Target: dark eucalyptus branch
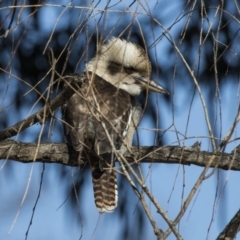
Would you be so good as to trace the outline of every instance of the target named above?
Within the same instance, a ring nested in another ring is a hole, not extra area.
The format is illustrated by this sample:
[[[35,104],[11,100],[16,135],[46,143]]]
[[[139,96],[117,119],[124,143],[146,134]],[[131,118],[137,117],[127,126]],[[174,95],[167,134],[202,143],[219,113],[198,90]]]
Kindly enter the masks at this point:
[[[240,208],[235,215],[230,221],[225,228],[219,235],[217,238],[217,240],[234,239],[239,231],[240,229]]]
[[[55,110],[59,107],[63,105],[76,91],[75,89],[77,89],[81,88],[82,81],[78,81],[76,80],[81,80],[77,78],[72,81],[70,86],[69,84],[57,97],[55,97],[50,103],[46,103],[46,105],[36,113],[8,128],[0,132],[0,141],[2,141],[14,136],[25,130],[27,128],[35,124],[40,121],[41,123],[41,119],[44,119]]]
[[[125,158],[127,158],[130,163],[136,161],[144,163],[167,163],[172,164],[195,165],[205,167],[211,157],[215,157],[210,167],[228,170],[228,169],[235,170],[240,170],[240,151],[234,151],[231,153],[223,153],[215,154],[210,152],[202,151],[198,148],[190,147],[168,146],[160,147],[155,146],[151,147],[141,147],[133,146],[130,153],[123,154]],[[66,144],[62,143],[42,143],[38,148],[37,144],[31,143],[24,143],[12,141],[4,141],[0,143],[0,159],[7,159],[25,163],[32,162],[37,150],[37,155],[36,162],[57,163],[72,166],[78,166],[78,162],[72,156]]]

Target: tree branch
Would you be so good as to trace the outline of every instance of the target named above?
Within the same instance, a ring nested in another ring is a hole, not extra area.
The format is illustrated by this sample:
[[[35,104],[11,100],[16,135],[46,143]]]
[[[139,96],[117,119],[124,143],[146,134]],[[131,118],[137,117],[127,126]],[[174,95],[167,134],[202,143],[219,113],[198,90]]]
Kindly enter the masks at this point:
[[[240,153],[238,150],[231,153],[223,153],[215,154],[210,152],[202,151],[193,147],[166,146],[164,147],[141,147],[133,146],[131,149],[131,153],[128,152],[123,155],[131,163],[138,161],[144,163],[168,163],[172,164],[195,165],[205,167],[211,157],[215,157],[210,167],[212,167],[227,170],[229,169],[234,170],[240,170]],[[42,143],[38,149],[37,144],[16,142],[11,140],[0,142],[0,159],[7,159],[25,163],[33,162],[33,157],[36,153],[38,151],[36,162],[57,163],[72,166],[78,166],[78,163],[75,159],[71,158],[71,153],[65,143]]]
[[[75,89],[77,89],[81,88],[82,83],[81,74],[79,78],[77,74],[74,79],[75,80],[70,83],[72,84],[68,83],[68,86],[55,98],[48,104],[48,103],[41,109],[36,113],[23,120],[8,128],[0,132],[0,141],[2,141],[14,136],[25,130],[27,128],[35,124],[44,118],[44,113],[47,117],[50,114],[59,107],[63,105],[76,91]],[[73,80],[73,76],[70,76]],[[63,77],[65,78],[69,76]]]
[[[217,240],[234,239],[236,236],[240,228],[240,208],[237,213],[235,215],[227,225],[223,231],[221,232],[217,238]]]

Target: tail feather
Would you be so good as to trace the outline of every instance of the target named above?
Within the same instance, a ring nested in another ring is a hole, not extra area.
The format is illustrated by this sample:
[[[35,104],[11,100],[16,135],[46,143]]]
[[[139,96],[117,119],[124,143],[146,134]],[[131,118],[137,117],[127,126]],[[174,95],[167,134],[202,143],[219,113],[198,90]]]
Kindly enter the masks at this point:
[[[116,174],[114,170],[109,168],[107,169],[100,169],[99,164],[99,158],[98,161],[94,161],[94,163],[91,162],[92,172],[93,186],[95,202],[96,206],[98,209],[100,213],[109,212],[111,212],[117,207],[118,195],[117,185]]]

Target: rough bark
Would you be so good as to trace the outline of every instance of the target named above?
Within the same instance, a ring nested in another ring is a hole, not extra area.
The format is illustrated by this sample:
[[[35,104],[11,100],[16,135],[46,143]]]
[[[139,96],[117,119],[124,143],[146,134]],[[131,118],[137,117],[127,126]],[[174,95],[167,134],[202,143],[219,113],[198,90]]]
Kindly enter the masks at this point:
[[[165,163],[172,164],[195,165],[204,167],[208,162],[210,158],[214,156],[214,160],[211,165],[211,167],[227,170],[229,169],[234,170],[240,170],[240,155],[238,151],[234,151],[231,153],[217,153],[217,154],[205,151],[200,151],[200,148],[190,147],[169,146],[159,147],[155,146],[149,147],[141,147],[133,146],[130,154],[129,152],[123,155],[131,162],[136,161],[146,163]],[[0,142],[0,158],[5,159],[12,160],[24,163],[32,163],[37,150],[36,162],[57,163],[72,166],[77,166],[78,162],[73,158],[66,144],[62,143],[43,143],[37,148],[37,144],[16,142],[11,140]]]
[[[217,238],[217,240],[230,240],[235,238],[240,228],[240,210],[238,210],[238,211],[235,215],[227,225],[223,231],[221,232]]]

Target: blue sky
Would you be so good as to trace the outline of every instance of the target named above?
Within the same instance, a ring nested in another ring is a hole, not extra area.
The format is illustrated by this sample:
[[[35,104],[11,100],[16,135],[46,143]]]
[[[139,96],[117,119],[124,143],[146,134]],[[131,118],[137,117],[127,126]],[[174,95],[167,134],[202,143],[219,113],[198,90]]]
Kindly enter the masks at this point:
[[[125,220],[124,216],[120,219],[117,213],[99,215],[95,207],[90,173],[86,177],[83,192],[84,196],[79,203],[80,208],[69,209],[69,200],[63,205],[68,196],[67,187],[75,181],[79,173],[76,168],[66,167],[64,182],[60,177],[61,166],[46,163],[41,194],[30,230],[28,240],[49,239],[79,239],[82,233],[82,239],[119,239]],[[154,64],[159,65],[163,72],[166,66],[171,69],[167,79],[163,79],[160,73],[154,76],[163,86],[170,86],[169,92],[175,92],[171,97],[171,104],[167,103],[163,97],[152,93],[151,98],[155,103],[163,129],[167,129],[174,123],[175,129],[171,127],[164,135],[165,145],[178,145],[176,130],[184,135],[187,127],[186,139],[179,135],[181,146],[190,146],[197,141],[201,141],[201,150],[212,151],[210,143],[202,104],[198,93],[195,94],[193,104],[190,111],[190,97],[193,93],[191,87],[187,86],[185,82],[192,82],[191,78],[186,74],[187,81],[173,77],[176,58],[180,61],[178,57],[169,56],[168,50],[171,45],[167,39],[163,38],[156,46],[149,50],[149,54],[154,55]],[[202,183],[181,221],[179,231],[184,239],[214,239],[233,216],[239,208],[240,191],[235,188],[239,179],[238,172],[217,170],[214,174]],[[0,238],[9,240],[24,239],[38,192],[42,167],[40,163],[34,164],[8,163],[3,166],[4,161],[0,161]],[[143,164],[142,166],[147,185],[162,207],[173,221],[182,205],[202,171],[202,167],[161,164]],[[221,103],[221,118],[219,110],[219,96],[211,109],[216,109],[213,115],[217,118],[217,129],[222,121],[222,137],[228,132],[234,120],[239,102],[239,87],[237,82],[229,81],[229,77],[226,73],[224,89],[220,89]],[[81,12],[78,8],[71,10],[74,15],[68,15],[61,6],[57,7],[46,6],[40,10],[39,19],[42,23],[37,38],[42,34],[50,35],[54,27],[64,29],[69,25],[65,24],[79,18]],[[176,0],[157,2],[144,3],[145,7],[149,8],[154,17],[161,19],[161,23],[167,28],[172,24],[183,9],[183,5]],[[121,22],[128,21],[136,11],[139,17],[134,19],[141,21],[145,17],[143,8],[136,3],[131,7],[132,13],[127,13],[124,17],[119,13],[113,12],[106,15],[101,22],[106,29],[113,29],[117,21]],[[139,128],[140,145],[149,146],[154,144],[155,133],[152,129],[156,128],[155,124],[147,114],[143,118]],[[163,33],[161,28],[151,29],[150,20],[143,28],[147,43],[152,43]],[[29,133],[17,139],[20,141],[31,142],[33,138],[38,135],[42,125],[37,125],[25,130]],[[166,230],[168,227],[149,200],[146,201],[159,227]],[[139,202],[136,196],[129,189],[126,193],[131,195],[130,201],[125,203],[128,204],[129,216],[134,215],[134,209]],[[21,110],[21,114],[10,118],[9,126],[22,119],[32,111],[29,106]],[[142,239],[156,239],[150,224],[147,220]],[[11,93],[16,87],[13,79],[7,95],[2,106],[6,106],[13,101]],[[183,27],[186,19],[183,19],[170,30],[174,39]],[[93,30],[100,15],[95,12],[89,22],[89,30]],[[119,3],[117,2],[115,9],[125,10],[129,3],[128,1]],[[61,138],[62,132],[54,132],[51,141],[56,143]],[[191,68],[198,57],[198,50],[191,52]],[[226,152],[231,152],[240,142],[235,141],[227,146]],[[210,94],[202,84],[201,87],[205,101],[210,104],[207,100]],[[13,63],[12,72],[18,76],[17,60]],[[97,7],[99,9],[104,9],[107,1],[101,1]],[[233,138],[239,136],[239,124],[234,131]],[[81,219],[78,215],[79,210],[84,220],[81,226]],[[25,198],[24,196],[28,183],[30,184]],[[135,231],[140,231],[134,228],[134,222],[129,221]],[[82,71],[83,65],[79,64],[78,70]],[[160,17],[156,9],[162,9]],[[29,16],[23,11],[22,18]],[[172,233],[168,239],[175,239]],[[190,117],[188,126],[186,126],[189,115]],[[33,33],[32,40],[36,41]],[[70,2],[62,1],[66,5]],[[33,111],[39,109],[37,105]],[[14,31],[18,31],[17,25]],[[64,37],[60,41],[66,41]],[[77,3],[73,0],[72,5]],[[114,29],[113,34],[118,31]],[[115,2],[111,1],[112,6]]]

